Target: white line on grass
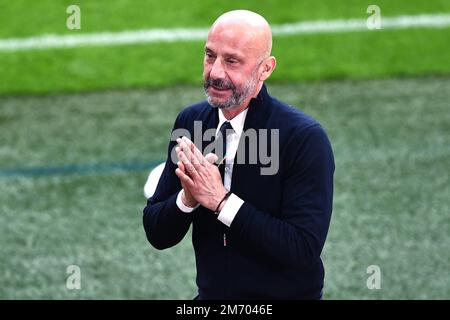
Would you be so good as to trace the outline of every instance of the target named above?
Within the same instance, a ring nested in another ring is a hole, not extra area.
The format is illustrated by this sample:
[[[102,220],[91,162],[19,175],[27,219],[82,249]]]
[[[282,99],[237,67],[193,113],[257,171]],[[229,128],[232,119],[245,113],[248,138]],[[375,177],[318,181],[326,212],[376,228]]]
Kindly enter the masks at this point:
[[[59,48],[66,48],[84,46],[107,46],[146,43],[206,40],[208,28],[175,28],[173,29],[151,29],[130,31],[114,32],[107,32],[71,35],[46,35],[27,38],[20,38],[0,39],[0,51],[12,51],[42,49]],[[301,34],[328,33],[355,31],[369,31],[366,23],[367,19],[349,19],[345,20],[329,20],[309,21],[271,26],[274,36],[285,36]],[[450,26],[450,14],[431,14],[429,15],[401,16],[393,17],[382,17],[381,22],[381,29],[387,29],[426,28],[444,28]]]

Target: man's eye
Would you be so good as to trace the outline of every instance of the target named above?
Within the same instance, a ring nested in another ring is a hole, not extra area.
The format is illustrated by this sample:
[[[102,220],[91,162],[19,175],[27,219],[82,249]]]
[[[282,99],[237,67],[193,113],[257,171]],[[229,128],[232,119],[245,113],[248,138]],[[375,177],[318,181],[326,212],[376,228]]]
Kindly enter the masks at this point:
[[[227,63],[232,64],[236,64],[237,62],[237,60],[233,59],[227,59]]]
[[[206,57],[209,58],[213,58],[213,55],[210,53],[205,53]]]

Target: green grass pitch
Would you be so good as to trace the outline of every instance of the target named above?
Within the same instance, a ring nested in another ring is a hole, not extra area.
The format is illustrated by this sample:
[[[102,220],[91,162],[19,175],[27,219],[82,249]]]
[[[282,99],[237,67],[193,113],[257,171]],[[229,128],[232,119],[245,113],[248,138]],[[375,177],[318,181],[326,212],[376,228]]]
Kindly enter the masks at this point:
[[[190,234],[177,247],[158,252],[148,244],[142,225],[142,210],[146,203],[142,190],[151,166],[164,159],[171,128],[176,115],[187,105],[204,99],[201,83],[203,42],[196,41],[180,43],[161,43],[121,46],[0,52],[0,299],[192,299],[195,295],[195,264]],[[278,59],[278,67],[267,85],[271,94],[313,116],[326,128],[334,149],[336,162],[334,209],[328,238],[322,256],[326,267],[325,299],[448,299],[450,295],[450,199],[450,59],[450,27],[436,29],[427,28],[303,35],[274,38],[274,53]],[[47,34],[71,34],[152,28],[207,27],[221,12],[243,6],[240,1],[200,1],[187,4],[179,0],[160,1],[77,1],[82,10],[82,30],[70,31],[65,28],[66,8],[72,0],[45,0],[33,2],[20,0],[0,3],[0,39],[29,37]],[[246,8],[258,11],[275,24],[312,20],[367,17],[366,8],[371,2],[357,0],[337,1],[255,1],[247,2]],[[379,0],[378,4],[385,16],[450,13],[448,0],[412,1]],[[73,264],[81,267],[81,290],[68,290],[66,267]],[[366,285],[370,264],[381,267],[381,290],[369,290]]]

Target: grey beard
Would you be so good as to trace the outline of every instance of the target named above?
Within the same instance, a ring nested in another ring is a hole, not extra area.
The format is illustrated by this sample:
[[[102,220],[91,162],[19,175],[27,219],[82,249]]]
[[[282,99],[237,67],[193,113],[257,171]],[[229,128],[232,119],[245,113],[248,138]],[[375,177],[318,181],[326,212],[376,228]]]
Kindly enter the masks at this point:
[[[236,107],[241,105],[249,96],[253,92],[255,88],[257,83],[255,80],[256,79],[253,74],[251,79],[247,80],[242,91],[238,91],[235,89],[232,90],[232,96],[228,100],[223,103],[214,103],[208,93],[206,88],[205,93],[208,102],[212,107],[222,109],[228,109]]]

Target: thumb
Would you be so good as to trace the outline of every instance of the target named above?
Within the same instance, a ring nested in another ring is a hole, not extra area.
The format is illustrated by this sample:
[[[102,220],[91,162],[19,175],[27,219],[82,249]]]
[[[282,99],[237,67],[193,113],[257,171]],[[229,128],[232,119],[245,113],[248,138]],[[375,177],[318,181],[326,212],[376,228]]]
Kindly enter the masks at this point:
[[[218,160],[218,156],[217,155],[213,153],[210,153],[205,156],[205,157],[208,162],[212,164],[216,162]]]

